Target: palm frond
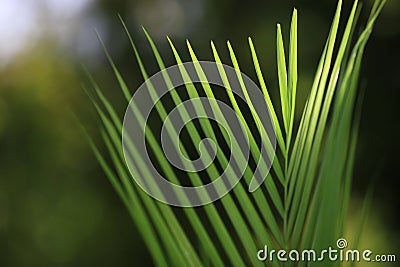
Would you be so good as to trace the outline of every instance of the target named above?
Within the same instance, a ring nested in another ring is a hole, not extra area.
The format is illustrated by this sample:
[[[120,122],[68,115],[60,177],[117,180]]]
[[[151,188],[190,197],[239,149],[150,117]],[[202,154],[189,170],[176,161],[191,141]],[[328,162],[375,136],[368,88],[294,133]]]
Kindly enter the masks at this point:
[[[232,155],[232,162],[238,166],[245,165],[242,182],[237,183],[234,189],[219,200],[200,207],[176,209],[150,197],[134,181],[140,180],[147,184],[148,190],[161,193],[162,189],[150,179],[152,175],[131,136],[123,136],[123,122],[94,79],[88,75],[96,96],[89,94],[102,124],[100,132],[110,158],[110,163],[89,138],[89,142],[100,165],[123,202],[142,236],[157,266],[200,266],[204,265],[221,266],[260,266],[266,264],[257,259],[257,251],[265,245],[276,250],[282,249],[323,248],[334,244],[344,231],[347,208],[350,197],[353,164],[357,137],[359,115],[353,116],[358,95],[358,83],[363,53],[376,20],[386,1],[375,2],[365,27],[352,46],[352,41],[361,7],[355,0],[341,39],[338,35],[342,4],[339,0],[333,21],[299,125],[295,127],[295,112],[298,75],[297,64],[297,9],[293,11],[290,30],[289,52],[285,53],[281,25],[277,25],[277,69],[283,126],[279,124],[278,113],[270,96],[252,38],[248,40],[255,71],[261,91],[275,128],[277,151],[282,157],[271,158],[275,145],[260,121],[259,113],[253,105],[249,90],[240,69],[239,61],[230,42],[226,43],[230,57],[243,98],[247,101],[246,111],[232,90],[233,83],[222,64],[215,44],[211,41],[211,48],[217,68],[218,75],[225,88],[227,102],[243,126],[243,132],[249,139],[251,165],[244,151],[240,150]],[[212,162],[203,172],[188,172],[187,177],[193,187],[205,184],[204,175],[210,179],[221,175],[221,169],[230,165],[229,156],[224,150],[225,145],[238,146],[237,140],[230,138],[223,126],[231,124],[215,101],[210,101],[209,106],[193,104],[193,110],[183,107],[178,110],[181,119],[188,122],[185,126],[190,135],[189,145],[180,140],[178,145],[184,157],[190,158],[190,147],[197,147],[205,136],[214,140],[216,147],[215,159],[208,149],[201,151],[203,163]],[[137,106],[129,104],[132,94],[99,36],[109,62],[137,125],[146,129],[145,137],[147,145],[160,169],[169,180],[177,185],[182,185],[182,179],[168,161],[158,140],[155,129],[146,124],[146,119]],[[204,95],[210,100],[218,99],[212,86],[208,81],[206,73],[191,44],[187,40],[187,46],[196,75],[203,81],[198,88],[191,77],[171,39],[167,38],[181,75],[184,81],[185,93],[189,99],[196,99]],[[180,135],[168,118],[169,109],[158,97],[155,86],[151,82],[144,63],[125,24],[121,18],[149,95],[154,102],[156,115],[165,126],[168,137],[173,138]],[[149,33],[143,29],[160,71],[167,69],[163,59]],[[215,128],[209,120],[199,120],[197,125],[190,122],[190,111],[199,114],[213,114],[219,123]],[[181,105],[185,100],[176,88],[168,92],[174,107]],[[169,72],[162,72],[163,80],[168,87],[174,88]],[[234,168],[226,168],[227,176],[235,180],[237,175]],[[187,196],[177,193],[175,197],[186,203],[190,202]],[[197,196],[205,201],[210,200],[210,196],[205,193]],[[184,167],[193,168],[192,162],[183,161]],[[272,266],[281,266],[280,261],[267,262]],[[123,139],[129,151],[127,158],[124,152]],[[336,266],[340,263],[330,262],[323,266]],[[317,263],[303,263],[298,266],[311,266]],[[268,173],[267,177],[258,177],[263,173]]]

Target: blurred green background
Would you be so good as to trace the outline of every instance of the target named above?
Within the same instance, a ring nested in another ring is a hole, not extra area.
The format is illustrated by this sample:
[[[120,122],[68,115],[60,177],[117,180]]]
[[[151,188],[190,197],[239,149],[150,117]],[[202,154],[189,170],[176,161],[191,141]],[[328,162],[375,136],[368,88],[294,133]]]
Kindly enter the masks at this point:
[[[81,64],[87,67],[114,103],[118,103],[121,116],[126,107],[93,29],[97,29],[131,88],[137,88],[142,81],[137,64],[117,15],[121,13],[132,34],[150,73],[157,72],[155,61],[140,26],[144,25],[156,42],[168,65],[175,64],[165,36],[170,36],[186,61],[190,58],[184,44],[186,38],[190,40],[200,60],[213,60],[209,40],[214,40],[224,62],[230,64],[225,41],[230,40],[238,55],[242,70],[252,78],[256,79],[246,38],[251,35],[258,52],[271,95],[278,101],[278,91],[276,74],[275,33],[277,21],[283,25],[284,38],[288,40],[289,22],[293,6],[299,9],[299,112],[306,97],[330,26],[337,0],[312,1],[166,0],[105,1],[87,0],[1,0],[0,13],[0,266],[151,266],[152,262],[141,237],[96,161],[79,127],[76,116],[96,140],[100,138],[97,129],[99,122],[89,99],[80,86],[87,82]],[[363,244],[383,253],[399,253],[400,230],[398,225],[400,207],[398,166],[400,162],[399,120],[400,78],[400,1],[389,0],[379,20],[366,50],[361,80],[365,93],[354,181],[353,215],[348,222],[350,226],[356,223],[361,199],[372,177],[377,176],[376,191],[373,207],[367,225]],[[370,5],[369,1],[365,2],[360,22],[365,21]],[[349,12],[352,1],[344,1],[344,19]]]

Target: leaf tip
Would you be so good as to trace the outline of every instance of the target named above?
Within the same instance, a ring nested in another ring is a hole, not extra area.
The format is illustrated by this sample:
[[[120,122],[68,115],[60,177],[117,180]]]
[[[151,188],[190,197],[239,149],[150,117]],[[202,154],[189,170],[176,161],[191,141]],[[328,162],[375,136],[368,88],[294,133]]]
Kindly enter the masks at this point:
[[[142,24],[141,27],[146,36],[149,37],[149,35],[146,29]]]
[[[232,46],[230,41],[228,39],[227,41],[227,45],[229,49],[232,49]]]

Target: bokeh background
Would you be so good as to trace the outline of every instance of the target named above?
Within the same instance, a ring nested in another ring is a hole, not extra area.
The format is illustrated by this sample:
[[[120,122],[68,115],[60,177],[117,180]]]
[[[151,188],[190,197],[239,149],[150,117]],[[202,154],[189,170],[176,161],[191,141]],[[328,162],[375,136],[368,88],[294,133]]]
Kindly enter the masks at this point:
[[[246,74],[256,79],[247,42],[248,35],[253,38],[272,97],[278,101],[275,46],[276,22],[283,25],[284,40],[288,41],[289,22],[294,5],[299,11],[299,111],[306,98],[330,25],[336,5],[336,0],[304,1],[180,0],[73,0],[0,0],[0,266],[152,266],[152,261],[141,237],[96,161],[80,129],[79,123],[83,124],[96,141],[100,139],[97,130],[99,122],[89,98],[80,85],[87,82],[81,65],[86,66],[113,102],[122,116],[125,106],[112,73],[94,32],[97,29],[131,88],[137,88],[142,81],[138,67],[117,14],[126,21],[150,73],[155,73],[157,68],[149,46],[141,29],[142,24],[154,38],[168,65],[173,65],[174,61],[165,36],[170,36],[186,61],[190,58],[185,47],[185,38],[190,40],[201,60],[213,60],[209,40],[214,40],[224,62],[230,64],[225,41],[230,40],[239,57],[241,68]],[[364,234],[364,245],[383,253],[399,253],[400,229],[398,225],[400,207],[398,174],[400,143],[399,139],[400,59],[400,1],[389,0],[379,19],[366,51],[361,80],[365,93],[358,150],[356,159],[352,213],[349,225],[356,224],[361,205],[360,200],[373,177],[377,178],[374,201]],[[365,22],[371,1],[364,1],[361,22]],[[345,18],[353,1],[344,1]]]

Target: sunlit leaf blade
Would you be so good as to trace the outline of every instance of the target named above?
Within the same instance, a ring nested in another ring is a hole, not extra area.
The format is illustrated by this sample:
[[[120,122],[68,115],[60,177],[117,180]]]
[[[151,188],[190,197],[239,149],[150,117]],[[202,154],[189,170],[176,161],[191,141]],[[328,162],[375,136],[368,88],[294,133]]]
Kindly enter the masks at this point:
[[[290,201],[291,209],[288,215],[288,229],[289,233],[294,235],[294,246],[298,246],[299,237],[302,232],[299,228],[303,226],[305,213],[301,213],[298,219],[298,210],[302,211],[308,209],[308,199],[314,180],[314,175],[318,154],[314,153],[309,154],[314,141],[314,137],[325,90],[326,82],[328,78],[331,63],[333,55],[333,51],[339,24],[340,13],[341,9],[341,1],[339,1],[327,43],[326,54],[324,60],[321,76],[317,75],[317,78],[314,82],[306,108],[304,120],[304,129],[299,130],[298,134],[302,143],[299,147],[300,151],[292,151],[298,157],[290,161],[289,168],[290,181],[288,195],[288,201]],[[291,173],[290,164],[296,164],[298,168],[293,169],[293,173]],[[301,226],[297,229],[293,230],[295,222]],[[309,161],[312,166],[308,167]],[[313,162],[310,157],[314,157]]]
[[[251,49],[252,57],[256,73],[262,90],[265,96],[266,101],[272,116],[275,126],[278,144],[281,151],[286,151],[285,145],[281,128],[277,117],[276,112],[267,89],[263,76],[257,55],[251,38],[250,37],[248,38],[250,49]]]

